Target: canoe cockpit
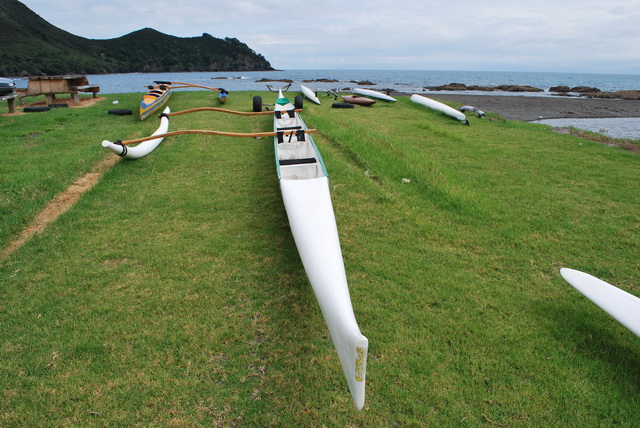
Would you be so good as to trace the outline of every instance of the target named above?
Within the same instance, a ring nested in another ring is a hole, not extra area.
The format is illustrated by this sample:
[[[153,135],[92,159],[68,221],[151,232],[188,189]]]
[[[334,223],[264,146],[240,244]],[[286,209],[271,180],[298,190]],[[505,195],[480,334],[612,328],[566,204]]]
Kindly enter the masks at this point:
[[[285,111],[275,111],[275,121],[277,147],[276,154],[279,174],[281,179],[290,180],[300,180],[324,177],[327,175],[322,159],[310,135],[304,133],[306,127],[303,121],[293,110]],[[283,134],[286,132],[290,134]]]

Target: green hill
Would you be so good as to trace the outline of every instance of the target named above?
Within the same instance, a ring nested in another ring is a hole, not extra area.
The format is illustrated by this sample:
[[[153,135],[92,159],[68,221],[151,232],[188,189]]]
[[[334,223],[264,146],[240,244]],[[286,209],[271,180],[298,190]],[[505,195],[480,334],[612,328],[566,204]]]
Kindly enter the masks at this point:
[[[168,35],[147,27],[115,39],[100,40],[88,39],[74,35],[52,25],[17,0],[0,0],[0,75],[12,76],[23,75],[79,73],[91,74],[106,73],[185,71],[253,71],[273,69],[268,61],[245,44],[234,38],[218,39],[206,33],[199,37],[183,38]]]

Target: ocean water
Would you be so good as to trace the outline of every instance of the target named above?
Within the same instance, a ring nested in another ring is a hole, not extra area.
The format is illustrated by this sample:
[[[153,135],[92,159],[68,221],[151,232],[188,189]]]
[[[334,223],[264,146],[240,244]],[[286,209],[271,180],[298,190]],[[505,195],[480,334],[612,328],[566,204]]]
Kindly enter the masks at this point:
[[[365,80],[371,81],[374,85],[366,85],[373,88],[392,89],[403,92],[422,92],[425,86],[437,86],[452,83],[462,83],[466,85],[496,86],[501,85],[528,85],[547,90],[552,86],[565,85],[570,87],[581,86],[596,87],[603,91],[610,91],[635,89],[640,90],[640,75],[583,74],[526,72],[459,71],[356,70],[288,70],[265,72],[221,72],[143,73],[96,75],[88,76],[90,83],[100,85],[102,93],[120,93],[145,92],[147,86],[155,80],[182,81],[207,86],[222,87],[229,91],[241,91],[266,90],[266,83],[257,81],[264,78],[271,79],[288,79],[294,81],[292,88],[298,90],[301,83],[315,90],[343,89],[355,87],[357,82]],[[550,93],[517,93],[524,96],[550,96]],[[17,87],[27,87],[26,79],[16,79]],[[318,79],[332,79],[338,82],[303,82]],[[281,86],[285,83],[273,82],[272,86]],[[492,95],[500,95],[500,92],[491,92]],[[515,95],[512,93],[501,93],[505,95]]]
[[[640,140],[640,118],[604,118],[582,119],[569,118],[567,119],[545,119],[532,122],[544,124],[554,127],[571,127],[599,133],[614,138],[622,138]]]

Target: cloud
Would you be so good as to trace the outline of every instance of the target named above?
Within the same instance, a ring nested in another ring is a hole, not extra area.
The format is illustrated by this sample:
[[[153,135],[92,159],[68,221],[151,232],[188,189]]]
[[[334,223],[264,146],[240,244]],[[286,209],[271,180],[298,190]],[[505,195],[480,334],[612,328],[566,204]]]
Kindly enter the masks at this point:
[[[255,0],[211,1],[182,0],[178,2],[165,0],[146,3],[116,0],[107,3],[84,0],[23,0],[26,5],[52,23],[72,33],[91,38],[114,38],[145,27],[181,37],[200,36],[204,31],[217,37],[236,37],[267,58],[275,68],[424,69],[591,71],[640,73],[639,43],[640,4],[635,0],[613,0],[603,3],[599,0],[542,0],[526,3],[503,0],[448,3],[432,0],[401,0],[395,3],[384,0],[349,0],[299,1]]]

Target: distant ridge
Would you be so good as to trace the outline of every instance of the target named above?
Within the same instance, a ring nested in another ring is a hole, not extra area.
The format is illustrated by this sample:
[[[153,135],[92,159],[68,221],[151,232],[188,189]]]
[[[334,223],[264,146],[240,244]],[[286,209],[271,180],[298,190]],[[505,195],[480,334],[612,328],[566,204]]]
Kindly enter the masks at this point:
[[[268,60],[235,38],[218,39],[206,33],[199,37],[183,38],[168,35],[150,28],[139,30],[118,38],[102,40],[88,39],[71,34],[49,23],[17,0],[0,0],[0,76],[50,75],[75,73],[90,74],[140,72],[223,71],[267,71],[273,69]]]

